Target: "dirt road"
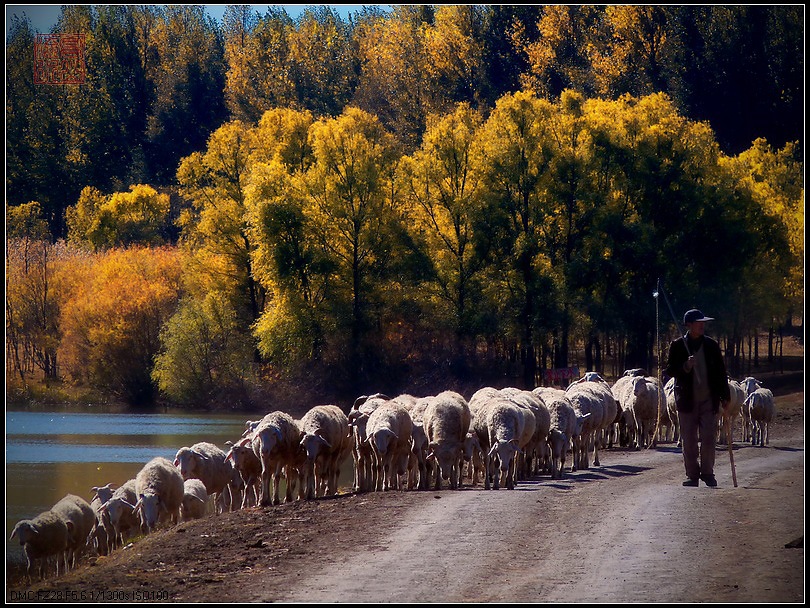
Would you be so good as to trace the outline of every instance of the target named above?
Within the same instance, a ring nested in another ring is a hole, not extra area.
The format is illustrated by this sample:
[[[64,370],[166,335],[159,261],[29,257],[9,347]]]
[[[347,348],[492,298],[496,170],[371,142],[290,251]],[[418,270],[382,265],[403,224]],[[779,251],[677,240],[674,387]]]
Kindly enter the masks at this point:
[[[434,493],[435,498],[412,510],[382,536],[377,547],[352,554],[300,577],[289,592],[276,596],[258,594],[256,599],[302,602],[682,602],[787,602],[803,600],[803,550],[787,549],[783,545],[803,534],[803,446],[780,440],[767,449],[744,447],[735,451],[739,487],[734,489],[728,460],[718,453],[718,489],[681,487],[682,469],[680,453],[672,447],[652,451],[608,453],[603,458],[604,466],[571,475],[559,482],[544,480],[520,484],[515,491],[488,492],[480,490]]]
[[[684,488],[681,452],[672,443],[638,452],[621,449],[604,450],[601,466],[566,474],[562,481],[542,477],[519,484],[515,490],[484,491],[481,487],[438,491],[369,493],[245,510],[185,523],[154,533],[109,556],[96,559],[63,576],[28,587],[7,576],[6,601],[187,602],[361,602],[377,603],[432,602],[804,602],[804,549],[784,547],[804,534],[804,396],[797,392],[777,398],[777,420],[772,427],[770,445],[762,448],[736,441],[734,449],[738,487],[733,487],[728,452],[721,448],[717,455],[718,488]]]

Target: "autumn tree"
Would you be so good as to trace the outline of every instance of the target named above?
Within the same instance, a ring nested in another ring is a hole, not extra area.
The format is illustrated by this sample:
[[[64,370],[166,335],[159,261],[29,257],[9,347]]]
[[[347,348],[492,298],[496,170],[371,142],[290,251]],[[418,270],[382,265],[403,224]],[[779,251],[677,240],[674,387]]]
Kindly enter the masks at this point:
[[[6,269],[5,289],[6,297],[6,328],[7,366],[13,363],[12,373],[18,375],[23,387],[27,386],[26,374],[34,365],[42,371],[47,382],[58,378],[57,353],[59,330],[57,290],[53,278],[55,260],[59,258],[64,247],[52,244],[49,230],[38,202],[33,201],[28,203],[9,208],[7,214]]]
[[[362,350],[364,339],[371,327],[373,306],[379,286],[378,279],[388,262],[391,249],[391,225],[395,218],[391,192],[395,156],[392,138],[376,118],[356,108],[349,108],[338,118],[320,120],[313,125],[310,132],[314,161],[305,178],[305,195],[308,201],[307,213],[311,218],[315,239],[335,268],[335,306],[343,302],[348,308],[348,317],[345,321],[350,333],[348,359],[354,374],[361,372],[366,360]]]
[[[249,159],[254,144],[250,129],[239,121],[230,121],[213,133],[204,152],[196,152],[183,159],[178,170],[177,178],[181,187],[180,193],[193,204],[181,215],[182,243],[193,253],[197,262],[196,271],[210,275],[215,288],[232,294],[232,303],[236,307],[238,316],[248,325],[258,319],[264,304],[264,290],[256,281],[252,271],[251,252],[253,248],[248,235],[248,224],[245,206],[245,192],[249,171]]]
[[[135,248],[113,249],[98,255],[95,263],[84,268],[85,273],[79,276],[72,274],[69,279],[75,285],[69,298],[63,303],[60,317],[63,334],[60,347],[67,375],[75,382],[106,390],[133,405],[150,404],[156,397],[156,387],[151,378],[154,359],[159,352],[161,330],[174,311],[180,294],[180,252],[173,248]],[[65,271],[76,270],[68,266]]]
[[[475,229],[481,213],[479,177],[474,166],[473,141],[484,119],[466,104],[459,104],[455,112],[434,120],[429,126],[420,149],[411,156],[403,159],[401,171],[402,196],[407,205],[407,222],[416,242],[424,238],[426,255],[432,262],[433,273],[425,285],[433,327],[451,327],[455,335],[457,355],[463,358],[466,350],[471,350],[471,339],[475,337],[481,310],[476,304],[482,297],[481,275],[482,260],[475,246]]]
[[[545,252],[540,249],[539,230],[547,212],[542,188],[551,158],[548,125],[553,106],[527,91],[502,97],[476,137],[477,149],[489,223],[490,257],[495,264],[491,282],[492,289],[498,291],[488,296],[495,302],[500,302],[499,317],[506,325],[506,333],[518,345],[526,387],[535,384],[536,361],[535,334],[541,307],[550,306],[553,295]]]
[[[328,314],[323,308],[329,294],[328,283],[332,267],[314,238],[312,222],[306,211],[308,202],[303,193],[302,174],[314,161],[308,132],[314,121],[311,113],[277,109],[266,112],[254,132],[256,144],[251,160],[251,173],[246,193],[251,239],[255,246],[252,254],[254,274],[270,296],[261,317],[254,328],[261,353],[274,365],[288,368],[300,361],[320,361],[324,346]]]
[[[356,74],[354,53],[349,26],[332,7],[321,5],[304,11],[289,34],[289,79],[295,90],[294,109],[311,111],[316,116],[338,116],[350,100],[356,86]]]
[[[90,245],[94,249],[132,244],[151,245],[158,245],[164,242],[162,235],[166,229],[170,210],[169,195],[159,193],[149,185],[139,184],[130,186],[129,192],[118,192],[106,197],[98,190],[89,186],[83,189],[78,201],[75,205],[67,209],[68,240],[73,243]]]
[[[409,149],[416,149],[426,125],[426,119],[429,109],[425,80],[422,68],[425,64],[425,53],[423,37],[423,23],[432,19],[432,7],[428,6],[396,6],[391,16],[380,15],[360,22],[354,30],[361,75],[352,103],[370,114],[377,116],[381,123]]]

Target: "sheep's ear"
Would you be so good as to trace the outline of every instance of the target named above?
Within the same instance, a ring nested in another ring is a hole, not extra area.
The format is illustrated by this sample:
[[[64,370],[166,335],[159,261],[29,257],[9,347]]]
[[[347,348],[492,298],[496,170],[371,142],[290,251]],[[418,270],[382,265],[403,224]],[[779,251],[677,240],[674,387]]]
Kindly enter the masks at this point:
[[[179,458],[175,458],[174,462],[174,466],[180,466]]]

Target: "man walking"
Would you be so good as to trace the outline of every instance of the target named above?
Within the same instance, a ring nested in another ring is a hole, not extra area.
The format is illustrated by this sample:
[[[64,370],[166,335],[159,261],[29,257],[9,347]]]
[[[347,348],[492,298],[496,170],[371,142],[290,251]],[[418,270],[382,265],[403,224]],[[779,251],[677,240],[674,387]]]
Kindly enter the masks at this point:
[[[718,343],[704,334],[706,321],[714,320],[695,308],[685,312],[684,320],[688,333],[670,344],[666,373],[675,379],[675,399],[678,412],[684,464],[687,479],[683,482],[683,486],[698,487],[700,478],[709,487],[717,486],[714,470],[718,413],[721,403],[730,400],[730,393],[724,360]]]

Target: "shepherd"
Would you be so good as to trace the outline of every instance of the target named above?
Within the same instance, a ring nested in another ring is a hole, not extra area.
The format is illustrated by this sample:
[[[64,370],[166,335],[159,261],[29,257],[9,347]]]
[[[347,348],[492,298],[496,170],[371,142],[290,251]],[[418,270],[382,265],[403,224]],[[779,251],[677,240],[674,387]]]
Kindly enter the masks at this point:
[[[720,405],[730,400],[730,393],[724,361],[719,344],[705,333],[705,323],[715,318],[705,316],[699,309],[691,309],[685,313],[683,320],[688,332],[670,344],[666,372],[671,377],[675,378],[674,395],[678,412],[684,464],[687,479],[683,482],[684,486],[697,487],[701,479],[708,487],[717,487],[717,481],[714,474],[717,422]]]

